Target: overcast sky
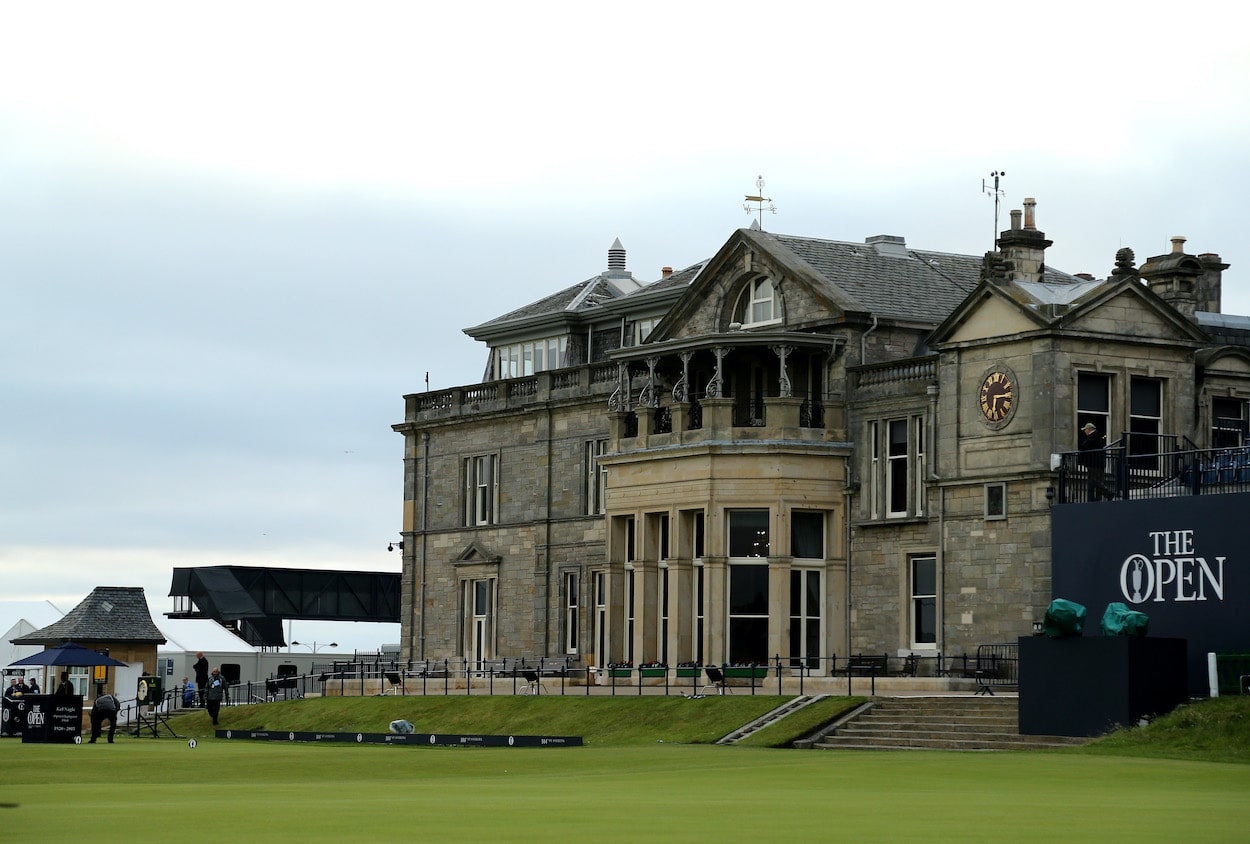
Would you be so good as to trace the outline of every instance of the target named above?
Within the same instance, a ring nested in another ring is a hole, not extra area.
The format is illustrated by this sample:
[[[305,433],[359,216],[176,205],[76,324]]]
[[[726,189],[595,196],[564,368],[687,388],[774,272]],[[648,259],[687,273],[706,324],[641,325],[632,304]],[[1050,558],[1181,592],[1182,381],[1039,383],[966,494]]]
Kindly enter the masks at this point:
[[[981,182],[1005,170],[1001,230],[1026,196],[1036,197],[1038,225],[1054,243],[1046,263],[1062,270],[1107,276],[1119,247],[1132,246],[1140,263],[1184,234],[1190,253],[1217,252],[1225,259],[1224,311],[1250,315],[1250,250],[1244,228],[1250,181],[1250,53],[1226,6],[1208,2],[875,4],[634,2],[623,6],[586,3],[35,3],[0,1],[0,597],[75,603],[95,585],[141,586],[164,612],[172,567],[229,564],[399,571],[399,555],[385,550],[401,529],[402,395],[480,379],[487,354],[460,331],[602,271],[614,237],[623,240],[631,272],[645,281],[707,257],[751,217],[742,206],[760,174],[778,212],[763,217],[766,230],[855,242],[876,234],[904,235],[911,247],[979,255],[992,246],[994,207]],[[399,640],[397,629],[356,628],[335,638],[344,646]]]

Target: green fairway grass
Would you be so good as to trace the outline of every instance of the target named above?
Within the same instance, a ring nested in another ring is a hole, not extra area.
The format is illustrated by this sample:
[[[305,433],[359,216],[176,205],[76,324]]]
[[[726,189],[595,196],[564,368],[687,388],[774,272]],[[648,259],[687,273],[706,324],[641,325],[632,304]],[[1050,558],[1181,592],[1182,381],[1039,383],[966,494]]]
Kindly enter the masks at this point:
[[[1250,822],[1250,766],[1035,753],[856,752],[779,750],[669,744],[549,749],[442,748],[296,744],[202,739],[193,751],[180,739],[126,739],[111,745],[40,745],[0,742],[0,819],[7,831],[59,825],[90,828],[93,841],[201,841],[242,838],[266,841],[399,840],[456,841],[773,841],[957,841],[1020,840],[1245,841]]]
[[[1245,842],[1250,825],[1250,765],[1205,761],[1209,745],[1244,746],[1248,703],[1232,699],[1193,705],[1153,724],[1078,750],[997,753],[802,751],[709,744],[784,699],[761,696],[685,698],[517,698],[506,696],[305,700],[223,710],[223,728],[384,732],[390,719],[406,716],[422,732],[583,734],[588,746],[521,749],[290,743],[216,739],[201,712],[173,719],[175,729],[198,738],[193,750],[185,738],[120,736],[115,745],[47,745],[0,739],[0,822],[5,830],[88,829],[90,841],[220,840],[309,841],[388,839],[438,841],[917,841],[1064,840]],[[815,721],[857,701],[835,698],[805,717]],[[1194,759],[1142,758],[1148,745],[1172,755],[1191,753]],[[1135,756],[1114,755],[1117,742]]]

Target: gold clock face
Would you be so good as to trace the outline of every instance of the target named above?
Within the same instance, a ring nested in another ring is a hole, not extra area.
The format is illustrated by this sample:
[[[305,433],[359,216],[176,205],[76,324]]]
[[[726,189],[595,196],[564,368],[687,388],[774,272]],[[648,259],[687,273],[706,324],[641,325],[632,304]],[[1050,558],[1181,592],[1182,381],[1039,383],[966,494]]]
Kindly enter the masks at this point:
[[[1008,417],[1013,408],[1015,400],[1015,386],[1010,376],[1000,371],[993,371],[985,378],[979,392],[979,404],[982,414],[988,422],[1001,422]]]

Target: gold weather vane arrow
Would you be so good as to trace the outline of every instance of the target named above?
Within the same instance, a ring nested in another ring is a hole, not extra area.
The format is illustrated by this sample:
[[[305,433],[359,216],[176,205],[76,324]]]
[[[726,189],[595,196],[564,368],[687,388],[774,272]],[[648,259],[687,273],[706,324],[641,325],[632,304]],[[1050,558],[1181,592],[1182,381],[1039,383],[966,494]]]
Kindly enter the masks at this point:
[[[757,195],[748,195],[744,197],[744,211],[758,213],[759,226],[762,231],[762,218],[765,208],[765,203],[767,203],[767,209],[770,213],[777,214],[777,209],[772,203],[772,198],[763,196],[765,182],[761,174],[755,182],[757,189]],[[757,207],[752,207],[751,203],[755,203]]]

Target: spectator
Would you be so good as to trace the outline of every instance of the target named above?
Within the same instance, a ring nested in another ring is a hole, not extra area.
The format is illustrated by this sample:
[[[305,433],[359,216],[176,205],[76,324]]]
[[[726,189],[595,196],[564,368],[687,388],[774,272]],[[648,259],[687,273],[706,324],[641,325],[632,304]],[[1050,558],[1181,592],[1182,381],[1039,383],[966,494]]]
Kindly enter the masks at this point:
[[[56,690],[55,694],[58,696],[71,696],[75,694],[74,686],[69,679],[68,671],[61,671],[61,681]]]
[[[11,678],[10,685],[4,692],[4,697],[8,699],[12,699],[20,695],[21,693],[18,687],[19,682],[17,678]]]
[[[199,691],[200,704],[205,705],[205,691],[208,683],[209,673],[209,664],[202,651],[197,653],[197,659],[193,666],[195,677],[195,681],[196,687]]]
[[[213,725],[218,725],[218,714],[225,695],[226,685],[225,679],[221,676],[218,668],[214,667],[208,682],[206,690],[202,690],[205,696],[206,706]]]
[[[114,695],[106,693],[98,696],[92,706],[90,714],[91,730],[91,737],[88,743],[95,743],[101,732],[103,721],[109,721],[108,743],[114,743],[114,734],[116,729],[120,704]]]
[[[1087,422],[1082,428],[1082,436],[1079,447],[1080,451],[1079,462],[1087,469],[1087,501],[1095,501],[1104,498],[1111,498],[1104,484],[1105,455],[1102,451],[1104,444],[1104,438],[1093,423]]]
[[[184,707],[190,707],[194,706],[196,697],[196,685],[186,677],[182,678],[183,688],[183,703]]]
[[[31,676],[28,686],[28,693],[34,695],[39,695],[41,691],[36,678]]]

